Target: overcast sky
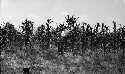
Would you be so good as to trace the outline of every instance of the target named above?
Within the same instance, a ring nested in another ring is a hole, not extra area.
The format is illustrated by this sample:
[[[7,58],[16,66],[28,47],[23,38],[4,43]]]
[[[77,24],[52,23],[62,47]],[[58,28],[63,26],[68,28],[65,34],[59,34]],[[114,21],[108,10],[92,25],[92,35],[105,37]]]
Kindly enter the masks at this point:
[[[80,17],[79,20],[80,21],[84,21],[91,24],[96,24],[96,22],[100,22],[101,23],[103,22],[110,26],[114,25],[112,23],[113,20],[117,22],[117,24],[121,24],[125,25],[125,0],[0,0],[0,24],[2,24],[2,22],[5,22],[9,21],[15,25],[17,27],[27,18],[34,22],[35,22],[35,26],[37,26],[43,23],[45,23],[48,18],[50,18],[54,21],[58,23],[58,22],[62,22],[66,20],[65,19],[66,15],[75,15],[76,17]]]

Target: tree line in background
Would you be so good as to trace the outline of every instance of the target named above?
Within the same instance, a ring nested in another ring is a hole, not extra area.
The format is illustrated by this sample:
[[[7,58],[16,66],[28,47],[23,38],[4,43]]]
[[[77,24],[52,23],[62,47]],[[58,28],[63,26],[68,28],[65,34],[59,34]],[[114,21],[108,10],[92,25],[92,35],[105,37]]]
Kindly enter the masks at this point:
[[[23,46],[27,47],[32,48],[33,45],[38,45],[42,50],[46,50],[50,48],[50,44],[51,45],[59,48],[58,49],[59,54],[63,54],[65,52],[72,52],[75,54],[83,54],[87,49],[91,49],[92,51],[96,51],[97,48],[101,48],[104,52],[115,52],[120,51],[122,52],[122,56],[125,57],[125,25],[121,26],[117,30],[116,25],[117,25],[116,22],[113,21],[113,26],[114,24],[113,31],[114,32],[110,32],[110,30],[108,26],[103,23],[102,24],[98,23],[92,27],[91,25],[84,22],[80,23],[77,23],[77,19],[79,19],[72,16],[67,15],[66,20],[66,22],[62,24],[63,23],[59,23],[57,27],[55,28],[49,25],[53,22],[51,19],[48,19],[46,23],[39,26],[35,32],[33,34],[34,28],[33,29],[34,22],[31,21],[27,19],[23,22],[21,27],[22,31],[21,32],[14,27],[14,25],[9,22],[3,24],[6,24],[2,27],[1,25],[0,28],[0,47],[1,51],[6,50],[7,47],[17,47],[15,46],[22,48]],[[63,36],[61,35],[63,31],[65,31],[68,30],[68,32]],[[101,28],[101,30],[98,29]]]

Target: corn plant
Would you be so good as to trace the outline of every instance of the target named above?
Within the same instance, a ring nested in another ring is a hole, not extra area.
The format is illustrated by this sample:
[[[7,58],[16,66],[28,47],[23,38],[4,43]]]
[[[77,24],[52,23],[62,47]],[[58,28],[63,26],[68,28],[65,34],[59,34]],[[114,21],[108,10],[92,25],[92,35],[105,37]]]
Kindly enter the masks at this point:
[[[34,22],[30,21],[27,19],[23,22],[22,21],[22,26],[21,27],[23,31],[22,30],[23,39],[25,43],[25,46],[31,46],[31,38],[33,34],[33,26]]]

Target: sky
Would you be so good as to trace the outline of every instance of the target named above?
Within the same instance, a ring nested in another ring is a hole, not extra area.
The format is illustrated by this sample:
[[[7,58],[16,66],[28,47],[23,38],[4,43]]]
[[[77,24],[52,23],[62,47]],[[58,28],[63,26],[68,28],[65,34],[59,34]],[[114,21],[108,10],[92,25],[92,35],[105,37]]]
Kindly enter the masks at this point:
[[[65,17],[68,15],[72,16],[73,14],[75,17],[79,17],[78,21],[81,22],[86,22],[92,25],[95,24],[96,24],[96,22],[104,23],[110,27],[113,27],[112,21],[116,21],[118,25],[119,24],[125,25],[125,0],[0,0],[0,24],[3,24],[3,22],[7,22],[9,21],[13,24],[18,28],[22,21],[23,22],[24,22],[26,18],[34,22],[34,27],[36,27],[44,23],[46,23],[46,20],[50,18],[55,22],[51,24],[51,25],[55,27],[56,26],[55,23],[60,23],[65,22]]]

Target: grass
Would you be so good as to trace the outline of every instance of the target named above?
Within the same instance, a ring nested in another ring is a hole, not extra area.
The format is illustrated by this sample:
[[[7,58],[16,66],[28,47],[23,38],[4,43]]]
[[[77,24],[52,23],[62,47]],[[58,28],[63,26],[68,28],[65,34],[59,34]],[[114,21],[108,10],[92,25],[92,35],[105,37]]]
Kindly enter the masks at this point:
[[[98,51],[92,51],[88,49],[82,56],[80,55],[74,55],[71,53],[67,53],[63,55],[57,55],[57,50],[52,50],[55,48],[52,48],[51,51],[44,50],[40,50],[38,53],[38,50],[34,49],[30,50],[32,51],[25,52],[22,50],[14,51],[16,52],[10,51],[3,51],[1,55],[2,60],[1,64],[2,64],[1,66],[3,74],[7,74],[8,70],[10,70],[10,72],[9,74],[14,74],[12,73],[11,72],[15,72],[17,74],[16,72],[20,72],[19,74],[21,73],[21,68],[25,66],[30,66],[32,74],[121,74],[120,71],[122,69],[119,69],[120,65],[119,64],[119,59],[118,54],[114,53],[105,53],[105,55],[101,49],[98,49]],[[123,74],[125,73],[125,71],[122,72],[124,72]]]

